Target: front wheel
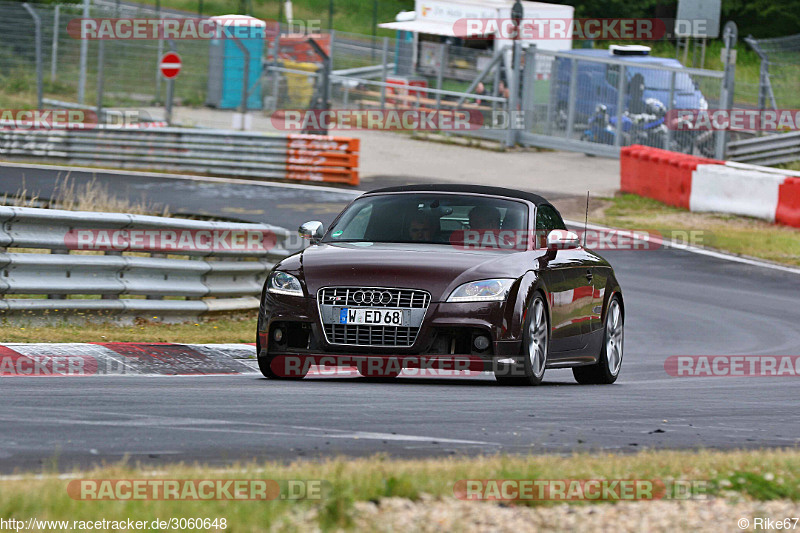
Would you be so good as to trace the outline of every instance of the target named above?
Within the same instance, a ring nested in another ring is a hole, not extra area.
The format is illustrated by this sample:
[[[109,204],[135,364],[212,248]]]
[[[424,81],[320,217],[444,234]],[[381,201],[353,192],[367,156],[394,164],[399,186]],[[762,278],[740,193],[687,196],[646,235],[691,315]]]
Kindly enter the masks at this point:
[[[549,344],[550,331],[546,308],[542,296],[537,294],[530,306],[524,323],[523,350],[519,358],[519,364],[514,365],[514,369],[521,369],[523,376],[509,376],[507,367],[496,370],[496,379],[503,385],[538,385],[542,382],[546,366]]]
[[[577,382],[581,384],[611,384],[615,382],[621,368],[623,354],[624,334],[624,318],[618,296],[614,296],[609,304],[606,315],[603,346],[597,363],[592,365],[573,368],[573,374]]]

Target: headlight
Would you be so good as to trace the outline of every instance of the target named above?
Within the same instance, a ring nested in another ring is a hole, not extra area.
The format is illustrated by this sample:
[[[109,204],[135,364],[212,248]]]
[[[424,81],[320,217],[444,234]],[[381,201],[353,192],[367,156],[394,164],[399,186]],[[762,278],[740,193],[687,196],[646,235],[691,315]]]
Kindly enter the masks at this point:
[[[472,302],[495,301],[504,301],[509,290],[514,281],[513,279],[492,279],[465,283],[454,290],[447,300],[447,302]]]
[[[302,287],[298,279],[294,276],[284,272],[276,271],[269,275],[267,284],[268,292],[275,294],[303,297],[303,292]]]

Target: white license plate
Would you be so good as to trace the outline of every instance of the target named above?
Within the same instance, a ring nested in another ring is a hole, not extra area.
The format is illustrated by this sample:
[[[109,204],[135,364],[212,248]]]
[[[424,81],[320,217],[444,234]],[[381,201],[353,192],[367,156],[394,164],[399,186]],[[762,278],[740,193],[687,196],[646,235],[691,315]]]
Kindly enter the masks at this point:
[[[339,324],[368,325],[404,326],[404,310],[400,309],[377,308],[367,309],[340,308],[339,313]]]

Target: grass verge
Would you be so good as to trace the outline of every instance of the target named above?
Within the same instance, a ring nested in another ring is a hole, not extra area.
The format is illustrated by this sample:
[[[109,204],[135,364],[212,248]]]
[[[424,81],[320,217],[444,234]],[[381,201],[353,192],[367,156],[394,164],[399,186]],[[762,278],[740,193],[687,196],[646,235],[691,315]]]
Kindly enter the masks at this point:
[[[169,217],[169,206],[160,207],[145,200],[135,201],[119,197],[110,192],[107,184],[98,182],[94,177],[88,182],[79,185],[72,181],[69,173],[65,176],[57,176],[52,197],[46,200],[41,200],[38,196],[30,194],[23,179],[21,186],[13,195],[6,194],[0,197],[0,205],[22,207],[40,207],[58,209],[70,211],[81,211],[104,212],[162,216]]]
[[[409,460],[391,460],[381,456],[351,460],[299,461],[287,465],[278,463],[238,465],[225,469],[180,465],[161,468],[158,472],[146,471],[126,462],[66,476],[23,476],[0,480],[0,516],[19,518],[35,517],[41,520],[141,520],[149,522],[156,518],[226,518],[228,531],[301,530],[390,530],[375,511],[401,498],[404,518],[413,520],[414,505],[453,502],[461,506],[454,517],[438,516],[439,526],[450,525],[486,525],[492,513],[511,507],[524,510],[530,507],[567,515],[577,512],[563,506],[531,501],[510,503],[455,502],[453,485],[460,480],[475,479],[566,480],[612,480],[631,479],[660,481],[670,484],[678,481],[692,481],[691,499],[707,505],[709,499],[729,504],[778,500],[795,510],[800,499],[800,451],[794,450],[722,451],[646,451],[632,455],[581,453],[569,456],[485,456],[481,457]],[[207,479],[322,480],[328,490],[322,499],[278,499],[271,501],[79,501],[67,495],[67,486],[73,478],[94,479],[144,479],[196,480]],[[596,520],[604,509],[631,504],[627,502],[616,503],[580,502],[569,507],[578,510],[591,505],[601,510],[591,512]],[[657,514],[659,502],[645,500],[636,503],[641,512]],[[477,516],[463,522],[470,511]],[[556,523],[545,529],[558,529]]]
[[[619,194],[615,197],[599,199],[602,205],[590,213],[590,222],[617,228],[656,231],[666,236],[676,236],[680,242],[685,235],[692,244],[792,266],[800,266],[800,230],[790,227],[771,224],[765,221],[734,215],[707,213],[695,213],[665,205],[655,200],[631,194]],[[579,221],[584,217],[581,211]]]
[[[97,342],[141,342],[145,343],[164,342],[190,344],[217,343],[255,343],[256,318],[221,318],[209,319],[196,323],[166,324],[139,320],[134,326],[120,326],[109,323],[78,325],[63,324],[43,327],[25,327],[9,325],[0,326],[0,338],[5,343],[25,342],[36,343],[77,343],[90,341]]]

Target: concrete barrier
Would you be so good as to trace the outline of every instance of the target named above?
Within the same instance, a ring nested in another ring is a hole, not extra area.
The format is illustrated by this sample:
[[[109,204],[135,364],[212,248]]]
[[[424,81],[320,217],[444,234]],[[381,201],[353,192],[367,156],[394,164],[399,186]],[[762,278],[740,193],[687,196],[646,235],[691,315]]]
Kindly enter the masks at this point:
[[[778,223],[800,228],[800,177],[789,177],[779,186],[778,205],[776,211],[776,220]]]
[[[196,172],[219,176],[328,182],[357,186],[359,182],[358,165],[360,140],[347,137],[298,134],[273,134],[192,128],[160,128],[126,129],[98,128],[83,130],[0,130],[0,158],[41,158],[78,165],[94,165],[113,168],[150,169]]]
[[[620,187],[622,191],[655,199],[669,205],[699,212],[717,212],[748,216],[800,228],[800,177],[793,176],[776,169],[720,161],[638,145],[621,149],[621,176]]]
[[[730,213],[758,218],[775,222],[779,188],[786,177],[762,172],[736,169],[722,165],[698,165],[692,176],[692,188],[690,202],[690,211]]]

